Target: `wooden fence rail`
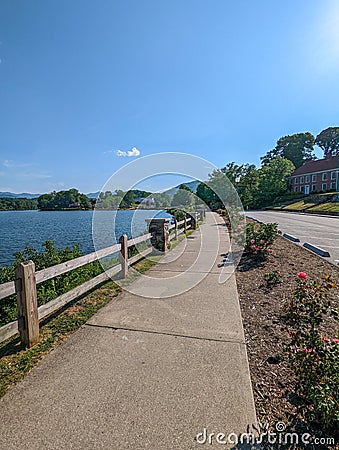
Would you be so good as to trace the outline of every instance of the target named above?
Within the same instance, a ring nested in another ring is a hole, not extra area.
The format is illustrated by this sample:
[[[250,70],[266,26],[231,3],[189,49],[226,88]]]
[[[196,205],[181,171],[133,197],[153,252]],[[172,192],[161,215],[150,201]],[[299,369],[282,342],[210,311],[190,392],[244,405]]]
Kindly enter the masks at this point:
[[[117,244],[36,272],[34,263],[30,261],[19,264],[16,270],[16,277],[15,281],[0,284],[0,300],[16,293],[18,309],[18,320],[8,323],[0,328],[0,343],[11,337],[19,332],[22,344],[29,348],[37,341],[39,334],[39,321],[63,307],[68,303],[74,300],[100,284],[114,277],[124,278],[128,275],[128,267],[153,252],[153,248],[149,247],[128,259],[128,248],[152,239],[152,233],[148,233],[128,240],[126,235],[121,236]],[[43,282],[118,252],[119,252],[119,263],[106,271],[50,301],[38,307],[37,303],[36,286]],[[186,232],[188,228],[196,229],[197,223],[196,217],[192,216],[167,227],[171,233],[170,239],[178,239],[178,235]]]

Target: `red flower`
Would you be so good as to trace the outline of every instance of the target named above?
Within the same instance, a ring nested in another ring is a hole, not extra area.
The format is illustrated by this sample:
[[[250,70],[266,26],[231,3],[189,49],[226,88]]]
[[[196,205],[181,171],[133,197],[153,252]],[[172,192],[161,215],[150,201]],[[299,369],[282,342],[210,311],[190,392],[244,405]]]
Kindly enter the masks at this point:
[[[305,280],[306,279],[308,275],[304,272],[298,272],[297,275],[298,278],[302,280]]]
[[[269,254],[272,254],[274,252],[272,251],[274,250],[270,249],[268,250]]]
[[[322,336],[321,339],[327,342],[332,342],[330,341],[332,340],[327,337]]]
[[[334,339],[333,340],[334,343],[339,343],[339,339],[336,338]]]

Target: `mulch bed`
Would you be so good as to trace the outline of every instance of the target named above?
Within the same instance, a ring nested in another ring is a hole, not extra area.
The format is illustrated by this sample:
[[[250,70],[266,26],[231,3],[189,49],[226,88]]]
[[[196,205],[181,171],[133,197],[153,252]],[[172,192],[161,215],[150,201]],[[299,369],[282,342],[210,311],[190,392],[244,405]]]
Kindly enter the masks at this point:
[[[280,421],[284,422],[290,430],[309,433],[318,436],[325,432],[316,422],[308,419],[307,412],[296,392],[297,379],[292,371],[288,366],[283,347],[289,340],[288,332],[284,322],[282,305],[291,295],[296,286],[296,274],[301,271],[306,272],[311,279],[319,279],[327,273],[339,284],[339,268],[330,264],[319,257],[291,242],[279,236],[272,247],[274,253],[269,256],[268,260],[262,263],[255,262],[251,257],[244,255],[236,271],[236,275],[251,375],[258,420],[263,424],[270,424],[270,430],[274,430],[275,424]],[[268,287],[263,274],[269,271],[280,270],[282,278],[282,282],[272,288]],[[334,323],[327,324],[323,334],[333,338],[338,336],[338,328]],[[338,308],[338,289],[330,295],[334,303]],[[312,448],[335,448],[320,445]]]

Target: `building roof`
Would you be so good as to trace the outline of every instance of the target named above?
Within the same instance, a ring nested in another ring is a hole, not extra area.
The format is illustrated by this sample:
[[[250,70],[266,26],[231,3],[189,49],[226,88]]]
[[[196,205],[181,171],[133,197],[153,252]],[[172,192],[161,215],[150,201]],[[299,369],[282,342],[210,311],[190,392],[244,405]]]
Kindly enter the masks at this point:
[[[339,168],[339,156],[335,156],[331,157],[328,157],[328,158],[311,161],[306,162],[302,166],[298,168],[293,172],[292,176],[302,175],[311,173],[324,171],[328,170],[337,169]]]

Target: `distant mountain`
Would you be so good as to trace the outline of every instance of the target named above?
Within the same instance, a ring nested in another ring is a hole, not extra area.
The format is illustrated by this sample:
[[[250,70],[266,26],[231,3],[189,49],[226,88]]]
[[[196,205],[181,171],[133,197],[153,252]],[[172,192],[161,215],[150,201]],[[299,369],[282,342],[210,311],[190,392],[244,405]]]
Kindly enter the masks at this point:
[[[24,198],[31,199],[38,198],[41,194],[21,193],[15,194],[17,193],[7,192],[0,192],[0,198]],[[187,186],[195,193],[198,185],[200,184],[200,181],[196,180],[193,181],[185,183],[181,183]],[[87,197],[91,199],[96,199],[99,197],[100,191],[96,192],[94,192],[86,194]],[[174,195],[177,191],[179,188],[179,184],[178,186],[167,191],[165,192],[170,195]]]
[[[20,193],[16,194],[17,193],[5,192],[0,192],[0,198],[22,198],[31,199],[38,198],[41,194]]]
[[[199,180],[195,180],[193,181],[184,183],[180,183],[185,185],[192,190],[193,193],[197,193],[196,192],[198,186],[201,182]],[[178,190],[180,185],[177,186],[165,192],[169,195],[174,195]]]

